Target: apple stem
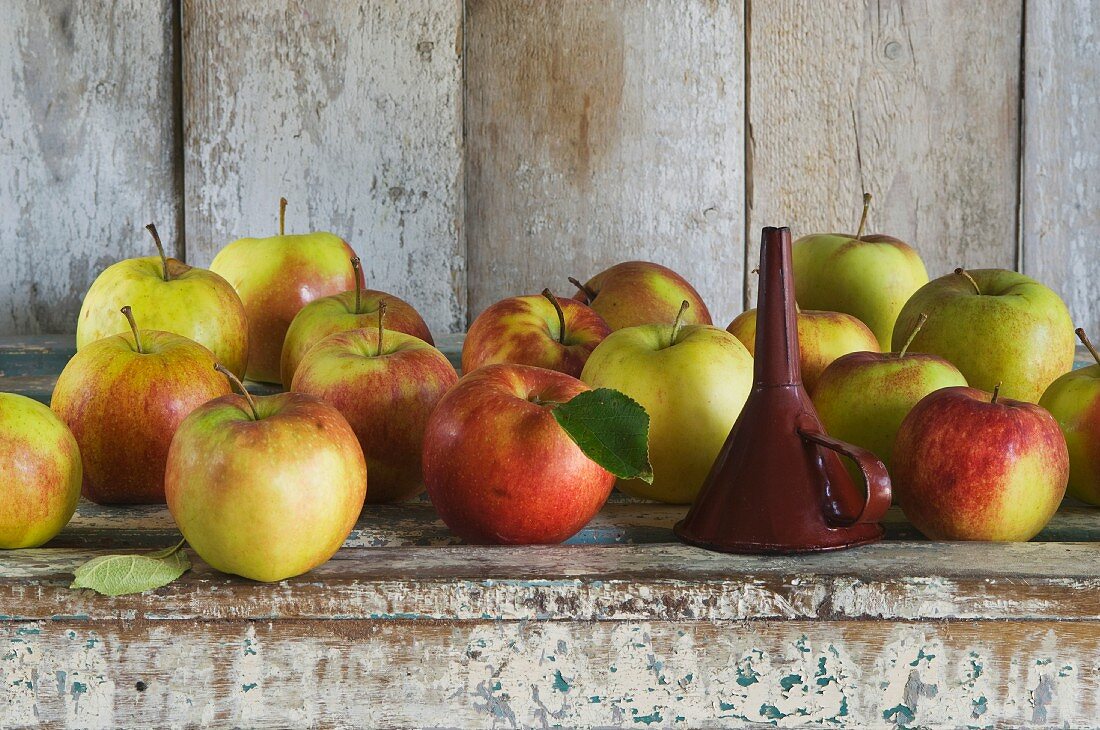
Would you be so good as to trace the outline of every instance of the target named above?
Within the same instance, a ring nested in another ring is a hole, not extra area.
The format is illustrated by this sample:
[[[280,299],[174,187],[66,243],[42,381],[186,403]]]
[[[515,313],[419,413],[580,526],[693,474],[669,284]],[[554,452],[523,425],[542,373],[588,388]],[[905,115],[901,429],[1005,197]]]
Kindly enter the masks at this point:
[[[1099,365],[1100,363],[1100,352],[1096,349],[1083,328],[1077,328],[1075,332],[1077,336],[1094,358]]]
[[[146,354],[142,346],[137,325],[130,306],[126,305],[119,310],[126,317],[133,334],[137,352],[140,354]]]
[[[907,353],[908,349],[918,333],[927,321],[929,316],[925,313],[921,312],[909,336],[901,349],[896,356],[900,359],[904,357]]]
[[[355,276],[356,281],[354,314],[361,314],[361,291],[363,287],[361,261],[360,257],[352,257],[351,262]]]
[[[385,319],[387,308],[385,301],[381,301],[378,306],[378,334],[377,351],[376,356],[381,356],[383,348],[384,319]]]
[[[954,274],[964,276],[972,285],[978,295],[982,294],[980,288],[975,280],[969,272],[964,267],[959,267],[954,270]]]
[[[565,345],[566,331],[566,327],[564,314],[561,306],[557,299],[549,288],[544,288],[541,293],[543,297],[547,298],[553,306],[556,312],[559,324],[558,342]]]
[[[999,381],[995,386],[993,390],[990,402],[992,404],[996,403],[998,398],[1000,389],[1003,383]]]
[[[228,379],[232,385],[238,389],[247,402],[249,406],[255,421],[261,420],[254,400],[239,378],[226,368],[219,363],[214,363],[214,370],[220,373]]]
[[[285,213],[288,202],[285,197],[281,197],[279,203],[279,235],[281,236],[285,235]]]
[[[672,326],[669,347],[675,345],[677,337],[683,325],[683,320],[685,313],[690,306],[689,302],[687,300],[683,300]]]
[[[870,204],[873,196],[869,193],[865,192],[863,195],[863,209],[856,236],[856,240],[860,242],[868,216]]]
[[[168,267],[167,257],[162,243],[157,230],[154,224],[152,223],[146,225],[146,230],[151,234],[161,259],[162,263],[162,270],[163,280],[167,282],[170,278]]]
[[[596,298],[597,294],[586,285],[582,283],[574,277],[568,277],[568,281],[584,294],[586,298],[586,304],[590,304]]]

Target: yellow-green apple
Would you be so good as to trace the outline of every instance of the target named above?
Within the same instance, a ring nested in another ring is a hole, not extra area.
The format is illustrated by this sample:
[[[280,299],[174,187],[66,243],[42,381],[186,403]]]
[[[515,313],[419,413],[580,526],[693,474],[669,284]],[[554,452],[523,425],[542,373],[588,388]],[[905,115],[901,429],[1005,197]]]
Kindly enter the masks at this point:
[[[574,298],[591,306],[606,322],[612,330],[644,324],[671,324],[675,319],[682,301],[687,300],[691,307],[684,317],[687,324],[712,324],[710,313],[697,291],[679,274],[660,264],[637,261],[630,261],[614,265],[593,277],[583,284],[573,278],[568,279],[579,289]]]
[[[1065,440],[1053,416],[1035,404],[999,397],[996,389],[991,393],[968,387],[948,387],[929,394],[914,407],[900,425],[892,457],[892,480],[899,504],[909,521],[929,539],[954,540],[1027,541],[1040,532],[1057,510],[1065,492],[1069,473],[1069,459]]]
[[[525,365],[494,364],[465,375],[440,401],[428,422],[423,451],[423,474],[431,501],[448,527],[467,542],[496,544],[544,544],[561,542],[576,533],[599,511],[614,486],[615,476],[590,459],[560,426],[551,412],[554,407],[589,389],[584,383],[563,373]]]
[[[327,561],[340,548],[361,513],[367,488],[367,467],[356,436],[339,411],[314,396],[293,392],[253,398],[236,382],[243,395],[230,394],[201,405],[179,426],[169,452],[165,481],[168,508],[191,548],[214,569],[260,581],[278,581],[304,573]]]
[[[879,352],[878,341],[873,332],[861,321],[854,316],[838,312],[810,310],[798,310],[796,318],[796,325],[803,383],[807,391],[812,393],[821,375],[828,365],[841,356],[856,352]],[[727,330],[741,341],[751,354],[755,353],[757,309],[744,311],[728,325]]]
[[[177,334],[154,330],[138,329],[128,306],[122,310],[130,324],[131,335],[115,335],[96,341],[76,353],[59,376],[51,398],[51,409],[69,426],[79,446],[83,465],[83,496],[100,504],[164,503],[164,476],[169,447],[178,426],[191,411],[207,401],[230,392],[227,382],[213,370],[214,356],[206,347]]]
[[[747,349],[733,335],[709,325],[687,325],[679,318],[670,325],[656,324],[624,328],[610,334],[592,353],[580,378],[593,388],[614,388],[640,403],[650,416],[649,454],[654,476],[651,484],[637,479],[619,481],[619,488],[630,495],[684,505],[694,500],[741,410],[753,381],[753,360]]]
[[[469,329],[462,348],[462,369],[467,373],[489,364],[502,363],[523,364],[555,370],[578,378],[591,352],[610,332],[608,325],[593,309],[576,300],[557,298],[546,288],[541,295],[519,296],[502,300],[489,307],[476,318]]]
[[[76,345],[79,350],[104,337],[128,332],[127,323],[117,315],[121,306],[129,305],[142,314],[142,322],[146,329],[171,332],[202,344],[235,373],[244,375],[249,351],[249,329],[244,305],[232,286],[214,271],[189,266],[176,259],[167,257],[155,226],[151,223],[146,227],[152,237],[160,256],[122,260],[110,266],[96,278],[83,300],[76,327]]]
[[[320,298],[354,289],[357,280],[347,262],[356,255],[345,241],[332,233],[322,232],[285,236],[286,198],[280,200],[279,235],[265,238],[242,238],[228,244],[215,256],[210,269],[222,276],[235,288],[243,303],[248,319],[249,354],[246,374],[249,379],[264,382],[281,383],[281,355],[285,337],[292,320],[306,304]]]
[[[1071,496],[1090,504],[1100,506],[1100,354],[1089,340],[1083,329],[1078,328],[1077,334],[1095,359],[1096,364],[1069,372],[1059,377],[1048,387],[1039,401],[1039,405],[1047,409],[1059,423],[1067,442],[1070,464],[1068,491]]]
[[[340,411],[356,434],[367,462],[371,486],[366,500],[373,503],[388,503],[408,499],[423,491],[421,456],[428,418],[441,398],[459,378],[445,355],[418,337],[382,328],[383,320],[389,325],[388,302],[380,303],[379,326],[373,329],[360,329],[329,335],[313,346],[301,361],[292,380],[291,390],[317,396]]]
[[[857,352],[845,355],[832,362],[822,373],[812,394],[812,400],[826,432],[831,436],[871,451],[889,468],[891,454],[900,424],[916,403],[933,391],[946,387],[968,385],[956,367],[938,356],[908,352],[908,343],[897,353]],[[916,333],[916,328],[910,335],[910,341]]]
[[[863,233],[871,196],[865,193],[863,214],[856,234],[817,234],[800,237],[793,245],[793,270],[797,302],[804,309],[842,312],[856,317],[869,327],[876,336],[881,350],[890,351],[895,322],[902,307],[914,292],[930,280],[925,267],[917,251],[893,236]]]
[[[54,537],[68,522],[74,513],[80,496],[82,468],[77,442],[67,427],[44,405],[28,397],[11,393],[0,393],[0,549],[37,547]]]
[[[1001,393],[1008,398],[1036,402],[1053,380],[1072,368],[1075,346],[1072,321],[1065,305],[1056,293],[1037,281],[1016,272],[1001,269],[965,270],[960,268],[925,285],[914,294],[899,314],[894,335],[895,347],[913,326],[920,313],[927,313],[929,319],[912,344],[913,350],[943,356],[960,370],[970,385],[988,391],[1001,382]]]
[[[355,290],[317,299],[305,305],[292,320],[285,337],[281,353],[281,383],[289,386],[302,359],[312,346],[329,335],[369,327],[378,316],[380,304],[384,301],[387,307],[386,321],[387,329],[414,335],[430,345],[434,344],[430,331],[418,312],[409,304],[397,297],[387,293],[363,288],[360,260],[357,256],[352,262],[355,279]]]

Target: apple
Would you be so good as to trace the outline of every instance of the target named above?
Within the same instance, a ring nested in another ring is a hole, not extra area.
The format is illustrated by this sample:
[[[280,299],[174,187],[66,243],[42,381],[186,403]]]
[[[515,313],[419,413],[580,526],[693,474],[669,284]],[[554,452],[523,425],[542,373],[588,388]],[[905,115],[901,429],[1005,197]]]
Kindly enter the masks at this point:
[[[168,508],[188,543],[202,559],[217,570],[260,581],[273,582],[300,575],[327,561],[343,544],[361,512],[367,488],[367,467],[355,433],[337,410],[314,396],[293,392],[253,398],[226,369],[217,367],[244,395],[226,395],[200,406],[180,425],[169,451],[165,481]]]
[[[0,393],[0,549],[29,548],[38,547],[56,536],[69,521],[74,513],[80,496],[82,469],[78,444],[69,430],[48,407],[32,399],[15,393]]]
[[[51,408],[71,430],[80,448],[83,466],[83,495],[98,504],[130,504],[163,503],[165,466],[172,437],[185,417],[202,403],[230,392],[227,382],[213,370],[214,356],[206,347],[177,334],[154,330],[139,330],[128,305],[122,309],[131,329],[131,335],[114,335],[94,342],[77,352],[59,375],[51,400]]]
[[[932,355],[908,352],[908,346],[923,323],[921,319],[903,348],[896,353],[857,352],[844,355],[828,365],[819,377],[812,395],[812,400],[825,430],[830,436],[869,450],[889,468],[891,454],[900,424],[912,408],[928,394],[942,388],[968,385],[957,368],[942,358]]]
[[[1038,534],[1056,512],[1066,490],[1069,473],[1069,458],[1065,440],[1057,423],[1047,411],[1034,404],[1000,397],[996,388],[991,394],[975,388],[958,386],[937,390],[920,401],[901,423],[892,456],[892,480],[899,504],[909,521],[928,538],[946,540],[1026,541]]]
[[[225,278],[239,294],[247,314],[249,349],[246,377],[259,382],[280,383],[281,354],[287,330],[294,318],[305,305],[317,299],[355,289],[356,278],[347,263],[356,254],[345,241],[332,233],[322,232],[285,236],[285,218],[286,198],[280,200],[279,235],[266,238],[242,238],[228,244],[215,257],[209,268]]]
[[[1067,442],[1070,465],[1068,491],[1070,495],[1088,504],[1100,506],[1100,354],[1090,341],[1083,329],[1079,328],[1076,333],[1096,361],[1096,364],[1066,373],[1050,384],[1039,401],[1039,405],[1048,410],[1060,425]]]
[[[525,365],[493,364],[464,375],[440,401],[429,419],[424,441],[423,475],[432,503],[447,526],[467,542],[495,544],[557,544],[578,532],[601,508],[614,486],[615,477],[586,456],[556,421],[550,409],[589,389],[584,383],[563,373]]]
[[[286,333],[281,352],[281,381],[285,386],[291,383],[299,363],[312,346],[329,335],[370,326],[378,315],[380,304],[384,301],[387,307],[386,323],[388,329],[413,335],[430,345],[434,344],[430,331],[418,312],[410,305],[396,296],[380,291],[363,289],[360,259],[356,257],[351,260],[355,282],[355,290],[317,299],[305,305],[293,319]]]
[[[852,315],[832,311],[798,310],[796,317],[796,324],[803,384],[808,392],[813,392],[820,377],[828,365],[840,357],[855,352],[879,352],[878,341],[873,332],[862,322]],[[750,309],[735,318],[726,329],[740,340],[751,354],[755,353],[757,309]]]
[[[710,313],[697,291],[681,276],[667,267],[655,263],[636,261],[630,261],[614,265],[593,277],[583,284],[570,276],[569,280],[580,291],[573,297],[591,306],[606,322],[612,330],[644,324],[671,324],[676,318],[681,302],[685,300],[691,304],[684,323],[712,325]]]
[[[167,257],[155,226],[149,223],[146,228],[154,240],[159,256],[123,260],[110,266],[96,278],[83,300],[76,327],[76,345],[79,350],[102,338],[128,332],[127,323],[117,315],[121,306],[128,305],[140,312],[146,329],[171,332],[202,344],[235,373],[244,375],[249,351],[249,329],[244,305],[231,284],[213,271],[189,266],[181,261]]]
[[[576,300],[558,298],[545,288],[541,295],[521,296],[505,299],[489,307],[476,318],[468,330],[462,349],[462,369],[467,373],[485,365],[499,363],[523,364],[555,370],[578,378],[591,352],[610,332],[608,325],[593,309]]]
[[[898,317],[894,335],[895,346],[913,326],[920,313],[927,313],[928,321],[911,345],[914,350],[941,356],[957,366],[971,386],[988,391],[1001,382],[1001,393],[1008,398],[1036,402],[1054,379],[1072,369],[1075,346],[1072,321],[1066,306],[1056,293],[1035,280],[1016,272],[998,269],[968,270],[960,268],[923,286],[907,302]]]
[[[649,454],[654,476],[652,485],[639,480],[620,480],[618,487],[629,495],[684,505],[693,501],[743,407],[753,382],[753,360],[748,350],[733,335],[709,325],[687,325],[681,316],[671,325],[654,324],[624,328],[612,333],[593,351],[580,378],[593,388],[609,387],[621,391],[641,404],[650,415]],[[689,305],[685,299],[680,309],[685,315]]]
[[[455,370],[443,353],[416,336],[382,328],[389,324],[388,302],[379,303],[377,329],[360,329],[329,335],[313,346],[298,365],[290,390],[313,395],[332,405],[344,416],[355,433],[366,459],[371,485],[367,501],[385,503],[405,500],[423,491],[421,456],[428,419],[440,399],[459,380]]]
[[[870,194],[865,194],[863,213],[856,235],[834,233],[809,235],[799,238],[793,245],[793,270],[797,303],[804,309],[842,312],[856,317],[869,327],[879,341],[879,350],[890,351],[896,316],[911,295],[929,280],[925,265],[916,251],[904,242],[889,235],[863,234],[871,198]]]

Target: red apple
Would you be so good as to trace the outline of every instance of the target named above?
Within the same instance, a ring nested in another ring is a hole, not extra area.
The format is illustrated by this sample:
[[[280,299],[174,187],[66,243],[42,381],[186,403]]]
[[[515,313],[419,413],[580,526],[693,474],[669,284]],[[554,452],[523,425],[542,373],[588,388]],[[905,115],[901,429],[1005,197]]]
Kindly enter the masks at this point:
[[[254,398],[246,394],[222,396],[199,407],[180,425],[170,449],[164,484],[168,508],[188,543],[202,559],[217,570],[261,581],[277,581],[304,573],[327,561],[342,545],[361,512],[367,487],[367,468],[354,432],[336,409],[313,396],[294,392]]]
[[[424,478],[433,504],[448,527],[465,540],[476,543],[529,544],[559,543],[576,533],[601,509],[615,482],[614,476],[588,458],[559,425],[550,411],[556,403],[566,402],[589,387],[569,375],[531,366],[498,364],[486,366],[464,376],[441,400],[429,420],[424,445],[423,462]]]
[[[415,336],[378,328],[355,330],[329,335],[311,348],[298,367],[291,386],[291,390],[317,396],[337,409],[347,420],[358,438],[367,462],[371,485],[367,501],[378,503],[394,502],[410,498],[423,490],[421,458],[428,419],[438,402],[458,378],[453,366],[441,352]],[[387,304],[382,303],[385,324],[389,323]]]
[[[960,540],[1026,541],[1038,534],[1056,512],[1066,490],[1069,473],[1069,458],[1065,439],[1055,419],[1045,409],[1030,403],[1003,398],[977,389],[959,386],[937,390],[922,399],[901,423],[892,457],[892,477],[896,496],[908,520],[930,539]]]
[[[575,377],[579,376],[591,352],[611,331],[599,315],[589,307],[575,300],[556,298],[547,288],[541,295],[519,296],[503,300],[489,307],[477,317],[469,329],[462,349],[462,368],[466,374],[488,364],[503,363],[523,364],[559,371]]]
[[[1095,364],[1065,373],[1050,384],[1039,401],[1039,405],[1048,410],[1060,424],[1068,445],[1070,460],[1070,477],[1067,491],[1072,496],[1091,505],[1100,506],[1100,354],[1090,341],[1083,329],[1079,328],[1075,331],[1095,360]]]
[[[397,297],[387,293],[363,288],[360,261],[357,256],[351,260],[356,281],[355,290],[317,299],[304,306],[293,319],[284,339],[281,356],[281,382],[289,387],[302,359],[311,347],[329,335],[372,326],[377,319],[381,303],[386,303],[386,326],[388,330],[410,334],[430,345],[434,344],[430,331],[418,312],[409,304]]]
[[[230,392],[227,382],[213,370],[214,355],[200,344],[179,335],[155,330],[138,330],[128,307],[123,308],[133,332],[106,337],[81,348],[65,367],[56,382],[50,408],[69,426],[80,448],[83,465],[83,496],[100,504],[164,503],[164,476],[169,447],[178,426],[191,411],[207,401]]]
[[[655,263],[636,261],[630,261],[617,264],[596,275],[583,284],[575,279],[569,279],[579,290],[574,298],[588,304],[605,320],[612,330],[644,324],[672,324],[676,319],[683,301],[689,301],[689,308],[684,318],[684,324],[712,324],[710,313],[697,291],[681,276],[667,267]]]

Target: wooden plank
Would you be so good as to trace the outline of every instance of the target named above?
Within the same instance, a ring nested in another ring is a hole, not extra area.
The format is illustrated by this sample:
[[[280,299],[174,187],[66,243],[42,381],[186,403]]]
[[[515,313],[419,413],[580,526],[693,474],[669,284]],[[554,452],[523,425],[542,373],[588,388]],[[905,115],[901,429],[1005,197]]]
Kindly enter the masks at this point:
[[[0,700],[5,700],[6,724],[18,727],[67,726],[110,728],[123,726],[292,727],[448,727],[628,726],[741,727],[746,726],[895,728],[900,727],[1100,727],[1100,634],[1094,624],[1032,622],[911,624],[902,622],[651,622],[334,621],[270,622],[240,618],[227,622],[130,620],[122,622],[58,621],[0,625]]]
[[[836,230],[852,232],[858,222],[862,190],[875,196],[867,230],[895,235],[918,248],[932,278],[961,266],[1014,268],[1016,252],[1020,40],[1022,3],[924,0],[849,0],[825,3],[779,0],[751,3],[748,104],[750,189],[747,238],[749,269],[756,266],[760,227],[767,225],[791,225],[795,235]],[[755,303],[756,280],[749,276],[748,301]]]
[[[694,284],[722,324],[741,309],[743,206],[743,3],[684,0],[516,3],[510,0],[473,0],[467,3],[467,223],[471,316],[507,295],[536,292],[549,285],[556,293],[571,293],[567,275],[583,279],[616,262],[632,259],[654,260],[672,267]]]
[[[143,225],[155,220],[168,246],[178,253],[182,230],[177,90],[176,6],[172,0],[123,0],[106,4],[54,1],[6,5],[0,33],[0,238],[5,264],[0,275],[0,334],[74,331],[82,297],[96,275],[118,259],[155,253]]]
[[[1100,211],[1096,196],[1100,185],[1100,43],[1096,38],[1100,22],[1100,5],[1094,0],[1028,0],[1027,7],[1025,58],[1022,243],[1024,272],[1057,289],[1066,300],[1076,325],[1086,327],[1094,339],[1100,337],[1100,304],[1097,285],[1100,280]]]
[[[186,208],[189,252],[195,264],[207,265],[219,248],[238,236],[275,234],[278,197],[289,198],[288,231],[330,230],[346,238],[363,259],[367,286],[391,292],[415,305],[435,332],[465,330],[465,247],[463,231],[462,46],[462,1],[309,3],[304,0],[239,0],[229,3],[183,1]]]

